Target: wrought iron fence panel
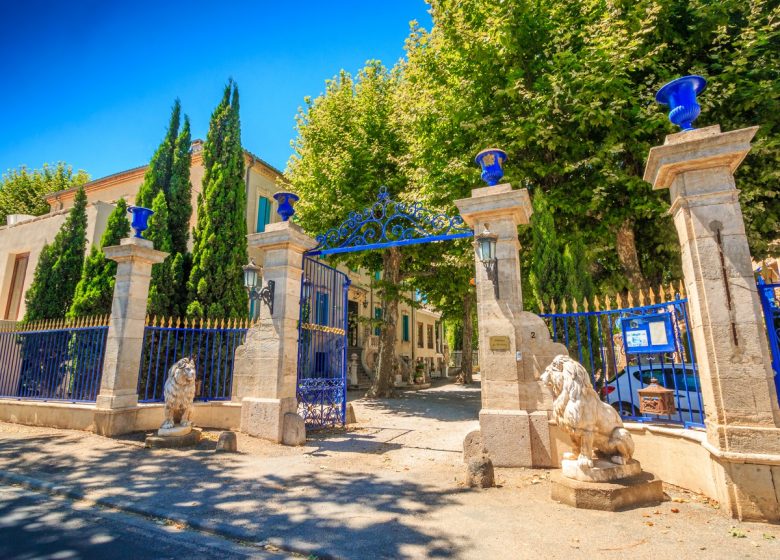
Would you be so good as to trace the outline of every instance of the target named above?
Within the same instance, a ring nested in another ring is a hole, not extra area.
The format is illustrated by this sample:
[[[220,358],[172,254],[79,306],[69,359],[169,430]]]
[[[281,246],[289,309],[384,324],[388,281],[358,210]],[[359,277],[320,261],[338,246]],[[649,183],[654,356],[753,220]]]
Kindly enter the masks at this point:
[[[679,297],[668,302],[609,310],[542,313],[554,341],[564,344],[572,357],[578,360],[590,374],[592,382],[601,399],[615,407],[624,419],[645,422],[656,421],[678,423],[699,427],[704,425],[704,412],[697,368],[691,339],[686,298]],[[620,322],[644,316],[671,314],[674,348],[672,352],[640,353],[627,352]],[[647,386],[654,377],[659,384],[674,391],[676,413],[668,416],[643,416],[640,411],[638,390]]]
[[[772,360],[772,365],[778,397],[780,400],[780,283],[766,283],[763,278],[759,277],[757,286],[764,316]]]
[[[196,390],[195,399],[200,401],[219,400],[227,400],[231,399],[235,354],[236,348],[244,343],[248,326],[245,321],[232,320],[228,322],[207,321],[198,326],[177,320],[153,320],[145,327],[138,386],[139,402],[164,402],[164,385],[170,368],[179,360],[186,357],[194,358],[196,365]]]
[[[4,325],[0,333],[0,396],[34,400],[55,400],[75,402],[94,402],[99,391],[108,329],[106,317],[69,320],[49,321],[39,323]]]

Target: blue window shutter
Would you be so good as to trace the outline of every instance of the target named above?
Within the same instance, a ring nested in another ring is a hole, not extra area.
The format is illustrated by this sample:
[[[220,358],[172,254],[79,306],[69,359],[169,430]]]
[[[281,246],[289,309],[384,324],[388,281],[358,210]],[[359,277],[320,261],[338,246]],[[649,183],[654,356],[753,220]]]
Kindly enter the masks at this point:
[[[380,320],[382,319],[382,308],[376,306],[375,311],[375,319]],[[381,332],[381,327],[377,325],[374,330],[374,335],[376,336],[380,336]]]
[[[270,221],[270,202],[267,198],[263,197],[259,197],[258,202],[257,223],[256,232],[263,232],[266,226]]]
[[[410,327],[409,320],[409,315],[403,315],[402,320],[402,325],[403,329],[402,334],[402,341],[407,342],[410,340],[409,335],[410,335],[409,328]]]

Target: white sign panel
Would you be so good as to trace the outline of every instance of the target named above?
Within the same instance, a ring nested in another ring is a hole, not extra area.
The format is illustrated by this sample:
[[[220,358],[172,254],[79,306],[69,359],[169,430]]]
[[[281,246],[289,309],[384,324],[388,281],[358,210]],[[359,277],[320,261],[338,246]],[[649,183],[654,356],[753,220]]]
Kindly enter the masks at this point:
[[[662,321],[658,321],[649,323],[649,328],[651,345],[655,346],[660,345],[664,345],[668,344],[668,340],[666,330],[666,324]]]

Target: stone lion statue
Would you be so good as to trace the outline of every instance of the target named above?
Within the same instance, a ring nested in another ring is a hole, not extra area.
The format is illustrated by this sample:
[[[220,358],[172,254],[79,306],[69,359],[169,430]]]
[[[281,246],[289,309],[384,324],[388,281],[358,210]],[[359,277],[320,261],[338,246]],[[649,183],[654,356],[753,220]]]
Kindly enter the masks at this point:
[[[170,369],[165,383],[164,390],[165,405],[164,409],[165,419],[161,426],[163,430],[172,428],[177,424],[184,427],[192,426],[191,417],[195,392],[196,367],[193,358],[183,358],[175,363]]]
[[[558,355],[544,371],[541,377],[542,382],[550,389],[554,396],[553,417],[557,423],[569,433],[573,443],[574,453],[565,455],[564,459],[576,459],[579,467],[593,467],[593,452],[597,452],[617,464],[626,464],[631,460],[634,450],[634,443],[630,434],[624,427],[618,412],[610,405],[601,401],[593,387],[587,371],[581,364],[565,355]]]

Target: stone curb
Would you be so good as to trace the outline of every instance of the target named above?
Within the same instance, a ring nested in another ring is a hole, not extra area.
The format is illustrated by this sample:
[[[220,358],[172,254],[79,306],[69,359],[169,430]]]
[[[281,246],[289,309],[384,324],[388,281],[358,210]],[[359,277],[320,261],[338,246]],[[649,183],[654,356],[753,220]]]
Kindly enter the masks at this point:
[[[57,484],[22,475],[0,470],[0,483],[20,486],[29,490],[41,492],[74,500],[83,500],[131,514],[156,518],[171,522],[184,524],[197,531],[232,540],[242,541],[261,548],[270,545],[284,553],[292,553],[307,556],[314,554],[318,558],[325,560],[339,560],[336,556],[314,549],[291,547],[276,539],[270,538],[258,541],[255,535],[250,533],[245,530],[223,522],[201,519],[197,519],[169,512],[154,506],[146,506],[120,498],[108,496],[95,498],[91,497],[85,492],[71,488],[65,485]]]

